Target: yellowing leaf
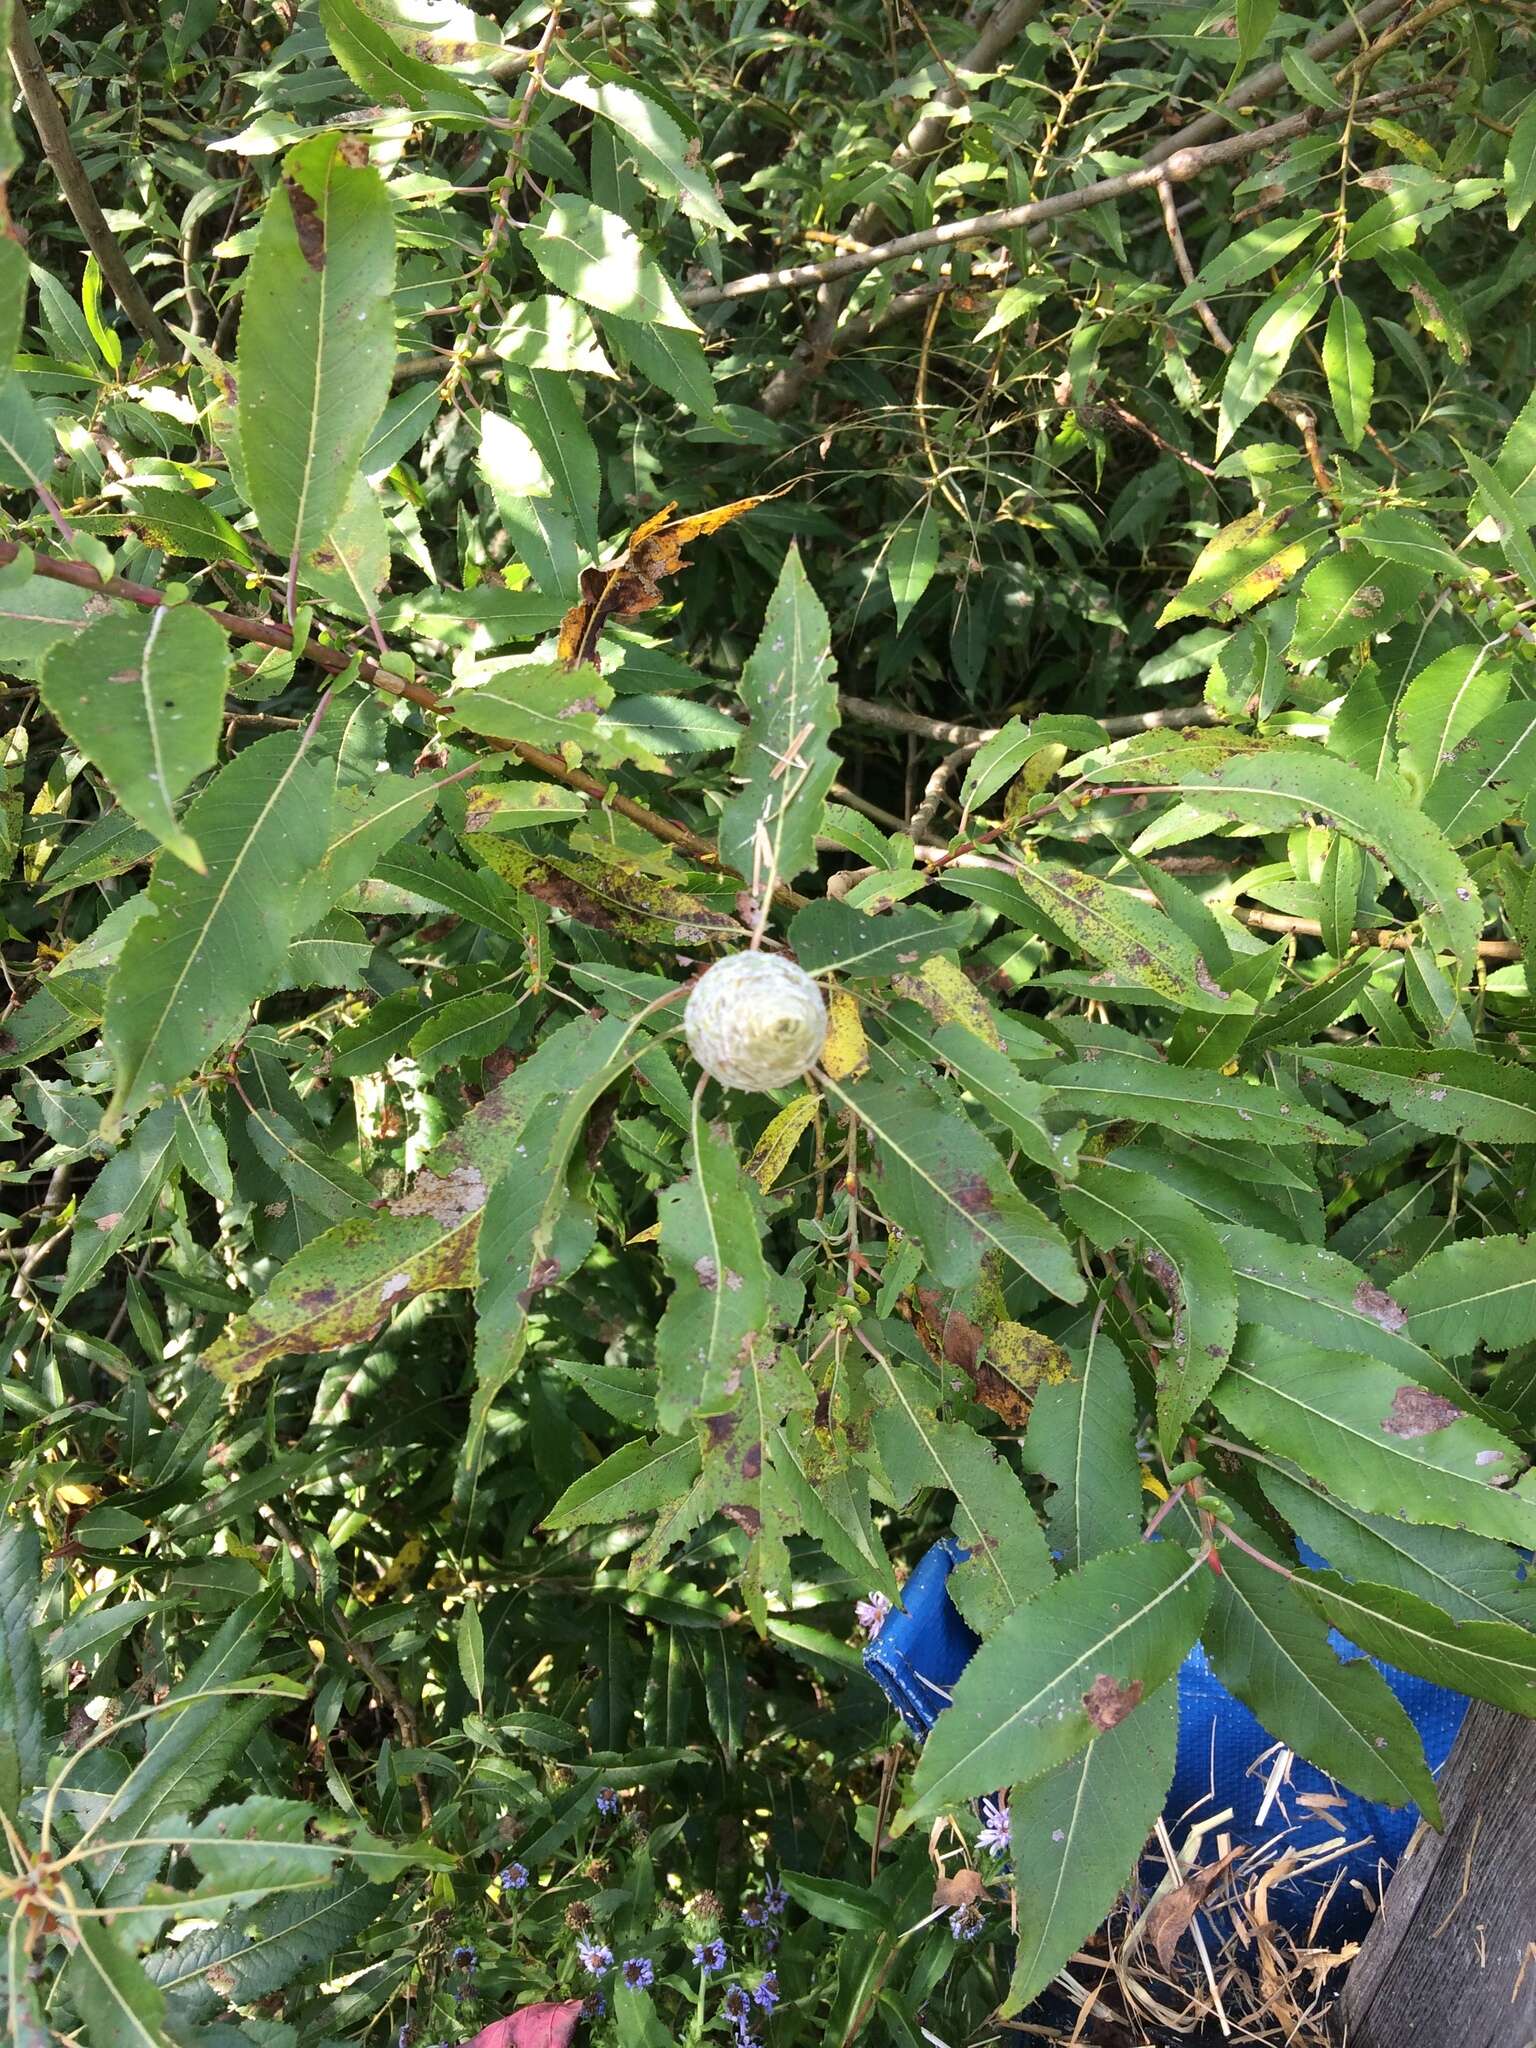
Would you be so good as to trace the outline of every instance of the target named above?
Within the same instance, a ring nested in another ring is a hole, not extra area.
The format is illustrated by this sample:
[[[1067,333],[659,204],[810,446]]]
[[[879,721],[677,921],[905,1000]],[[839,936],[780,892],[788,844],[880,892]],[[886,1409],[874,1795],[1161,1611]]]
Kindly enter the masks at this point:
[[[778,1112],[761,1135],[747,1163],[747,1171],[765,1193],[773,1187],[784,1171],[800,1137],[814,1119],[819,1107],[819,1098],[807,1090]],[[654,1237],[659,1226],[654,1227],[643,1236]]]
[[[926,960],[914,974],[893,976],[893,990],[919,1003],[931,1016],[937,1029],[956,1023],[999,1051],[1005,1045],[988,1001],[955,961],[940,955]]]
[[[821,1059],[822,1068],[834,1079],[843,1080],[861,1073],[868,1067],[868,1048],[857,1001],[851,993],[842,989],[832,989],[827,992],[828,1029]]]

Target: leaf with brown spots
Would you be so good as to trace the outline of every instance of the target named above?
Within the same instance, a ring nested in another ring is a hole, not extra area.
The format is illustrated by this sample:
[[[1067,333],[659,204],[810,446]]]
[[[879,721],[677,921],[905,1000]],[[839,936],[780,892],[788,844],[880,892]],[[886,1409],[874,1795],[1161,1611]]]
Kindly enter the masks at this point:
[[[673,1433],[693,1419],[723,1410],[733,1402],[754,1359],[767,1351],[771,1338],[770,1273],[761,1248],[762,1225],[755,1188],[747,1176],[727,1128],[704,1121],[694,1100],[688,1177],[660,1197],[660,1251],[674,1289],[656,1336],[659,1373],[657,1412],[661,1428]]]
[[[775,491],[739,500],[701,513],[675,518],[675,501],[634,529],[619,560],[605,567],[590,567],[581,572],[581,600],[567,612],[560,627],[558,657],[570,669],[585,663],[598,668],[597,649],[601,633],[609,624],[630,622],[663,602],[662,581],[688,567],[682,552],[692,541],[711,533],[793,487],[787,483]]]
[[[1402,1438],[1416,1438],[1433,1434],[1462,1418],[1465,1411],[1443,1397],[1412,1384],[1403,1384],[1396,1389],[1391,1406],[1381,1424],[1383,1431]]]
[[[1102,1733],[1124,1721],[1140,1703],[1144,1689],[1139,1678],[1123,1683],[1106,1673],[1099,1673],[1083,1695],[1082,1703],[1094,1728]]]
[[[289,1261],[250,1312],[232,1320],[201,1361],[229,1384],[247,1384],[278,1358],[297,1352],[322,1352],[365,1341],[414,1296],[429,1290],[472,1287],[477,1283],[476,1246],[488,1190],[514,1159],[530,1114],[550,1093],[568,1087],[589,1052],[597,1027],[582,1017],[555,1034],[429,1155],[410,1188],[367,1215],[343,1220]]]
[[[887,1214],[923,1246],[932,1278],[940,1287],[959,1288],[975,1278],[984,1254],[992,1251],[1065,1301],[1081,1300],[1085,1287],[1075,1259],[1060,1230],[1018,1192],[996,1151],[964,1116],[916,1081],[901,1085],[864,1083],[847,1089],[828,1079],[827,1094],[857,1117],[873,1148],[876,1175]]]
[[[1102,1737],[1086,1701],[1101,1674],[1112,1670],[1119,1694],[1147,1698],[1174,1676],[1201,1627],[1215,1580],[1202,1558],[1193,1558],[1176,1542],[1161,1542],[1114,1551],[1057,1580],[1010,1615],[979,1648],[955,1686],[952,1704],[937,1720],[921,1755],[907,1805],[892,1827],[897,1835],[964,1800],[1007,1787],[1028,1786]],[[1017,1792],[1011,1800],[1018,1829]]]

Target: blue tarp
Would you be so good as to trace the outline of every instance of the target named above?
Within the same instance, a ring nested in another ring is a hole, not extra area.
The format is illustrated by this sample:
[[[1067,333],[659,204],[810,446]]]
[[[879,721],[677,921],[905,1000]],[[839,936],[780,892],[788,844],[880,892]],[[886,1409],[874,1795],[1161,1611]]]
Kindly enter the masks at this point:
[[[1254,1852],[1293,1850],[1307,1856],[1346,1841],[1356,1846],[1311,1878],[1274,1885],[1267,1896],[1270,1919],[1304,1937],[1319,1900],[1332,1884],[1335,1888],[1318,1936],[1331,1944],[1358,1939],[1419,1818],[1416,1807],[1388,1808],[1350,1792],[1299,1758],[1294,1758],[1261,1826],[1257,1823],[1277,1749],[1276,1739],[1220,1682],[1198,1644],[1179,1670],[1179,1733],[1176,1770],[1163,1814],[1175,1844],[1182,1842],[1192,1821],[1232,1809],[1222,1831]],[[946,1592],[949,1573],[968,1553],[949,1537],[928,1550],[904,1586],[902,1607],[892,1611],[863,1655],[866,1667],[914,1733],[926,1735],[979,1642]],[[1430,1770],[1438,1772],[1446,1760],[1468,1704],[1462,1695],[1377,1664],[1421,1736]],[[1347,1660],[1362,1654],[1335,1632],[1332,1646]],[[1313,1808],[1302,1803],[1305,1795],[1323,1795],[1339,1803]]]

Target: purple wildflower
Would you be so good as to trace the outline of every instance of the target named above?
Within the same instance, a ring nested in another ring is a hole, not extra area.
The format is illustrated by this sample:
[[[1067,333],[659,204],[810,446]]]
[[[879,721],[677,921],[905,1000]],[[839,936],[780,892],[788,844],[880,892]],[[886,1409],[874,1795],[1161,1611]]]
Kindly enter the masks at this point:
[[[463,1970],[468,1974],[472,1974],[477,1967],[478,1961],[477,1951],[472,1947],[460,1945],[452,1951],[451,1960],[452,1967]]]
[[[499,1881],[503,1891],[523,1890],[529,1882],[529,1873],[525,1865],[515,1861],[500,1872]]]
[[[605,1816],[612,1816],[619,1811],[619,1795],[613,1788],[604,1786],[597,1789],[596,1800],[598,1811]]]
[[[981,1803],[982,1827],[977,1838],[978,1847],[1001,1856],[1011,1850],[1011,1813],[1006,1803],[1000,1799],[983,1799]]]
[[[633,1957],[625,1960],[621,1972],[624,1982],[629,1988],[637,1990],[650,1988],[654,1984],[655,1974],[652,1962],[646,1957]]]
[[[765,1886],[762,1901],[764,1912],[771,1917],[777,1917],[783,1914],[789,1902],[789,1893],[778,1883],[770,1879]]]
[[[692,1951],[693,1963],[707,1973],[718,1972],[726,1966],[727,1956],[724,1941],[716,1938],[709,1941],[695,1944]]]
[[[856,1603],[855,1620],[870,1641],[877,1637],[891,1608],[891,1601],[883,1592],[873,1591],[865,1599]]]
[[[593,1976],[599,1976],[612,1967],[614,1959],[612,1950],[604,1944],[584,1939],[578,1943],[577,1954],[581,1967]]]
[[[763,1902],[754,1896],[747,1899],[742,1903],[742,1923],[749,1927],[760,1927],[766,1918]]]
[[[723,2002],[723,2008],[727,2016],[739,2024],[750,2017],[752,2009],[751,1997],[740,1984],[734,1984],[726,1991]]]
[[[752,1994],[755,2004],[766,2013],[771,2013],[779,2002],[780,1994],[776,1971],[770,1971],[759,1982]]]
[[[606,2016],[607,2008],[605,1995],[599,1990],[588,1994],[583,2003],[582,2016],[589,2019],[600,2019]]]

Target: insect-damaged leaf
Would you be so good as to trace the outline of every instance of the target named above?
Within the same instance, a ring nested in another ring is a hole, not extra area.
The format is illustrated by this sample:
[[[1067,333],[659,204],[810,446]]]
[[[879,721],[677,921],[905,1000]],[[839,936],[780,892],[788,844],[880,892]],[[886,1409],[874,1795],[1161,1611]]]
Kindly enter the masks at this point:
[[[325,1351],[365,1340],[413,1296],[430,1289],[473,1287],[478,1279],[477,1248],[488,1192],[515,1159],[533,1113],[551,1092],[567,1089],[582,1070],[595,1029],[591,1020],[579,1019],[549,1038],[537,1053],[497,1088],[427,1157],[408,1190],[377,1206],[371,1214],[342,1221],[287,1263],[256,1306],[230,1323],[202,1360],[218,1377],[237,1384],[256,1378],[272,1361],[290,1353]]]
[[[1522,1455],[1508,1439],[1440,1395],[1423,1388],[1381,1361],[1322,1350],[1274,1330],[1245,1327],[1232,1361],[1211,1397],[1223,1414],[1257,1444],[1279,1457],[1292,1459],[1339,1498],[1377,1514],[1473,1531],[1498,1540],[1531,1546],[1536,1538],[1536,1476],[1521,1473]]]
[[[952,1704],[938,1718],[918,1764],[908,1803],[893,1825],[898,1834],[954,1804],[1006,1785],[1029,1783],[1076,1755],[1098,1736],[1134,1717],[1139,1704],[1175,1673],[1201,1626],[1215,1578],[1204,1563],[1169,1541],[1107,1553],[1022,1605],[977,1652],[955,1686]]]
[[[237,360],[240,448],[250,500],[264,541],[285,560],[295,564],[322,545],[342,511],[371,431],[387,403],[393,361],[394,211],[382,180],[366,162],[366,145],[331,134],[310,137],[289,152],[263,215],[257,246],[245,276]]]
[[[922,1244],[933,1278],[943,1287],[956,1288],[975,1278],[984,1252],[994,1251],[1064,1300],[1078,1301],[1086,1290],[1070,1248],[1057,1227],[1017,1191],[996,1151],[963,1115],[920,1084],[865,1084],[846,1090],[829,1080],[826,1091],[864,1127],[871,1145],[881,1197],[893,1219]]]
[[[1219,1378],[1230,1353],[1237,1325],[1236,1295],[1231,1267],[1214,1227],[1185,1196],[1148,1175],[1100,1163],[1062,1194],[1063,1208],[1102,1251],[1130,1242],[1167,1302],[1173,1340],[1158,1366],[1158,1429],[1165,1451],[1171,1453],[1179,1434]]]
[[[1104,965],[1104,985],[1146,993],[1143,998],[1179,1008],[1225,1014],[1253,1008],[1252,997],[1225,993],[1191,938],[1165,914],[1121,888],[1088,871],[1053,862],[1021,863],[1013,875],[1020,889],[1066,937],[1071,945]]]
[[[1185,797],[1194,808],[1265,830],[1281,830],[1302,822],[1324,821],[1355,839],[1395,873],[1419,905],[1429,937],[1454,954],[1464,967],[1470,963],[1481,923],[1480,900],[1465,867],[1441,832],[1415,808],[1407,791],[1391,777],[1375,780],[1348,762],[1313,746],[1269,742],[1217,760],[1202,760],[1200,751],[1156,734],[1111,762],[1085,771],[1090,781],[1150,783]]]
[[[599,637],[608,625],[635,620],[664,601],[661,582],[689,567],[681,551],[696,539],[714,532],[782,492],[774,491],[678,518],[676,501],[668,504],[633,530],[618,561],[603,567],[591,566],[580,573],[580,601],[567,612],[560,626],[558,657],[570,668],[586,663],[596,668]]]
[[[761,1249],[761,1223],[752,1189],[726,1129],[703,1121],[695,1098],[692,1120],[690,1174],[660,1199],[660,1250],[674,1289],[656,1336],[659,1373],[657,1416],[662,1429],[676,1432],[694,1415],[710,1417],[736,1397],[744,1376],[767,1346],[770,1332],[770,1275]]]
[[[753,717],[734,764],[746,786],[725,806],[720,829],[720,856],[761,894],[775,883],[786,884],[814,864],[823,803],[838,768],[826,741],[839,722],[827,615],[805,575],[797,549],[791,545],[767,609],[762,632],[741,676],[740,693]]]

